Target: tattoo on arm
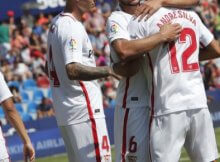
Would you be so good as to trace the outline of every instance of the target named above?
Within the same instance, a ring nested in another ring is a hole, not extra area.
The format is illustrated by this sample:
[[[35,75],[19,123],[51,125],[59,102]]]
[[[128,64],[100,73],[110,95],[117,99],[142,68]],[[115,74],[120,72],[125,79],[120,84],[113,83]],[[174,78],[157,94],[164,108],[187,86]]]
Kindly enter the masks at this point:
[[[97,79],[107,77],[111,74],[111,70],[110,67],[106,66],[98,67],[92,67],[83,65],[79,63],[71,63],[67,65],[66,64],[66,69],[68,76],[70,80],[81,80],[88,81]]]

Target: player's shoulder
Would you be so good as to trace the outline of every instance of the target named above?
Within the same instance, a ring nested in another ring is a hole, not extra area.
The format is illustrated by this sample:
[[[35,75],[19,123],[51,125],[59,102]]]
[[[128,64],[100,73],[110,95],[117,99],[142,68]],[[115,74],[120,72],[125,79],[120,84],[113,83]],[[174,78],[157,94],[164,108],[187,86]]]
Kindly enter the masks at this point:
[[[75,27],[80,25],[79,21],[69,13],[66,13],[62,12],[54,18],[54,21],[51,21],[58,26],[64,26],[68,27],[75,26]],[[65,31],[67,28],[64,28]]]
[[[108,16],[108,21],[122,21],[128,19],[129,19],[133,16],[129,14],[124,12],[125,11],[119,11],[121,10],[117,11],[113,11],[109,17]]]

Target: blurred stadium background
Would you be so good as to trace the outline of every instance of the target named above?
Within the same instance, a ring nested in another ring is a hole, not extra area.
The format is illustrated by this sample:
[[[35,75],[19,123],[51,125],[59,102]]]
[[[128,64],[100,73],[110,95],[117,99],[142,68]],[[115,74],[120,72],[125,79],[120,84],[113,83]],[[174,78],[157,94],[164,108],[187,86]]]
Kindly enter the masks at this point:
[[[1,10],[0,11],[0,68],[3,73],[8,84],[14,96],[13,100],[25,124],[36,150],[37,162],[66,162],[67,160],[63,141],[58,130],[54,116],[53,104],[51,98],[51,92],[49,88],[49,81],[43,69],[45,63],[46,43],[47,33],[51,19],[62,10],[66,0],[8,0],[6,1],[0,1]],[[97,66],[109,65],[109,57],[110,51],[108,42],[105,31],[105,23],[107,18],[111,13],[116,3],[111,0],[97,0],[97,10],[91,13],[87,13],[83,15],[83,20],[93,46],[95,53]],[[220,144],[220,116],[220,59],[201,62],[201,72],[203,76],[208,99],[208,103],[216,130],[216,135],[219,148]],[[193,9],[199,14],[206,25],[212,32],[216,38],[220,40],[220,11],[219,6],[220,2],[216,0],[201,0],[201,4]],[[114,146],[113,136],[113,123],[116,92],[118,81],[111,78],[106,78],[99,81],[103,94],[103,100],[109,133],[112,146]],[[22,159],[22,144],[15,131],[8,123],[4,116],[2,108],[0,108],[0,120],[2,124],[3,131],[7,141],[8,149],[13,162]],[[188,161],[188,158],[184,150],[180,161]],[[114,156],[114,147],[112,150]]]

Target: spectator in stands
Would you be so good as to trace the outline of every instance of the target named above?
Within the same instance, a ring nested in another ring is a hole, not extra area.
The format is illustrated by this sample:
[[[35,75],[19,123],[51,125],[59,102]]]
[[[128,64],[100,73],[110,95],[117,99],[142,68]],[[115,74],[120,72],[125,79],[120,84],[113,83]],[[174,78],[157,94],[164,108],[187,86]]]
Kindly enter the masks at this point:
[[[218,10],[218,14],[215,19],[215,28],[214,33],[217,39],[220,40],[220,10]]]
[[[42,118],[47,117],[54,116],[54,111],[52,103],[50,99],[44,97],[39,105],[38,104],[37,111],[37,116],[38,118]]]
[[[10,36],[9,25],[5,23],[7,22],[0,22],[0,55],[4,55],[11,49],[10,42]]]

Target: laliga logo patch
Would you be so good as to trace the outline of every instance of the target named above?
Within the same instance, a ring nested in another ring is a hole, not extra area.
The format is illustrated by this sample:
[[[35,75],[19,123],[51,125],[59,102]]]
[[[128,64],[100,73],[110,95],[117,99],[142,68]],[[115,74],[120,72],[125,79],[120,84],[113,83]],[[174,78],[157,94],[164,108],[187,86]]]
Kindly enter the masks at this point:
[[[73,50],[71,51],[76,50],[77,46],[77,43],[75,39],[71,38],[71,40],[69,42],[70,50]]]
[[[110,32],[117,33],[119,29],[119,28],[117,24],[114,24],[112,25],[110,30],[112,31]]]

